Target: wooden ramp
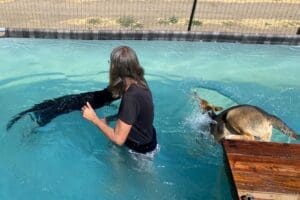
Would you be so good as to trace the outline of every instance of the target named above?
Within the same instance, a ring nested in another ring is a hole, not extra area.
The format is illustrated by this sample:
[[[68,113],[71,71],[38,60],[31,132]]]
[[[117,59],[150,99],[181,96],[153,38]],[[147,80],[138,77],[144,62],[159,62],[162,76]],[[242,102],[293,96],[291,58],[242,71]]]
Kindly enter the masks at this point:
[[[266,142],[248,141],[226,140],[223,143],[223,147],[231,170],[231,174],[234,182],[237,195],[239,199],[243,199],[242,196],[246,195],[254,197],[255,200],[266,199],[275,199],[300,200],[300,144],[270,143]],[[252,198],[244,198],[248,200]]]

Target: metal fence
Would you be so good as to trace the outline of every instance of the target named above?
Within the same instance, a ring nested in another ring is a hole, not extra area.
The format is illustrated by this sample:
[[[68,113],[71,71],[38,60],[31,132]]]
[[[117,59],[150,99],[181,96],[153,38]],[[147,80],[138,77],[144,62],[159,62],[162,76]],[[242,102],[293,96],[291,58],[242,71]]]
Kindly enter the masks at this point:
[[[53,29],[80,30],[132,30],[175,31],[187,31],[190,23],[190,31],[195,32],[259,33],[274,34],[284,34],[295,35],[300,26],[300,0],[0,0],[0,27],[12,28]],[[193,8],[193,4],[195,7],[192,21],[190,21]]]

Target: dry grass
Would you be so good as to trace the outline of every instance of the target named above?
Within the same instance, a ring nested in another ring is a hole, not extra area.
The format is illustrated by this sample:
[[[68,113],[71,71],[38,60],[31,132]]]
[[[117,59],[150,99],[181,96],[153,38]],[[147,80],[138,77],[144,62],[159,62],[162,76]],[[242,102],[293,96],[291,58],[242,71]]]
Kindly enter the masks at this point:
[[[0,0],[0,27],[35,28],[44,28],[86,30],[117,30],[121,29],[142,30],[169,30],[186,31],[187,27],[193,0],[42,0]],[[255,33],[268,33],[295,34],[300,24],[300,0],[203,0],[198,2],[194,20],[192,30],[197,31],[215,31]]]
[[[0,4],[12,2],[15,0],[0,0]]]
[[[108,25],[111,26],[117,26],[118,24],[116,19],[110,18],[101,18],[93,17],[90,17],[86,18],[76,18],[65,20],[60,22],[61,24],[70,25],[80,26],[88,24],[92,26],[103,27]]]
[[[224,3],[236,3],[240,4],[255,3],[279,3],[296,4],[300,4],[300,0],[204,0],[201,2],[205,2]],[[74,3],[90,3],[102,1],[106,1],[104,0],[65,0],[63,1]],[[16,0],[0,0],[0,3],[7,3],[15,1]],[[148,0],[129,0],[127,1],[134,2],[145,2]],[[160,0],[162,1],[171,2],[175,2],[177,1],[181,2],[181,0]]]
[[[215,25],[230,26],[234,26],[238,25],[239,26],[252,27],[258,29],[278,28],[283,27],[289,28],[298,27],[300,26],[300,20],[284,20],[264,19],[251,19],[231,20],[219,20],[209,19],[206,19],[202,20],[198,20],[200,21],[204,24],[202,25]]]
[[[224,3],[236,3],[240,4],[257,3],[278,3],[295,4],[300,4],[300,0],[203,0],[206,2]]]

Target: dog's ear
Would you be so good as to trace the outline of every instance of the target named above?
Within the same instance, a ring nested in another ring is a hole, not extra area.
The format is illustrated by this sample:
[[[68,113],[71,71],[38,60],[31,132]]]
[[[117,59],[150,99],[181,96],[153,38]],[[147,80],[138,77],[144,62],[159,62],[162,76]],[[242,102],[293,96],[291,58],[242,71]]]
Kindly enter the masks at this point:
[[[203,99],[200,97],[199,96],[195,91],[194,94],[194,95],[199,101],[200,110],[201,108],[203,112],[211,111],[211,110],[215,112],[216,111],[215,106],[209,104],[208,101],[207,101],[204,99]]]
[[[200,103],[199,104],[201,109],[206,112],[207,111],[211,110],[211,107],[207,101],[203,99],[200,99]]]
[[[193,92],[194,99],[195,97],[199,102],[200,109],[201,109],[206,112],[207,111],[209,110],[208,106],[209,108],[209,103],[205,100],[200,97],[197,93],[198,92]]]

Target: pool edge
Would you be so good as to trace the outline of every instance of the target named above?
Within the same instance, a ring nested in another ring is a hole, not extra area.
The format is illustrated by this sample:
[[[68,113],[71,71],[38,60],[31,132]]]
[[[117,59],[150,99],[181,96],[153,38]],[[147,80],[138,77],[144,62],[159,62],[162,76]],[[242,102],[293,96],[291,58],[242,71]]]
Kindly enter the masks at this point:
[[[295,45],[300,45],[300,35],[284,35],[262,34],[248,34],[234,33],[212,32],[193,32],[171,31],[110,31],[106,30],[94,31],[72,30],[48,29],[35,29],[13,28],[4,28],[0,30],[0,37],[27,38],[34,38],[57,39],[69,39],[92,40],[156,40],[179,41],[187,41],[220,42],[241,43],[260,44],[272,44]],[[4,30],[4,34],[5,35],[1,36],[1,30]]]

